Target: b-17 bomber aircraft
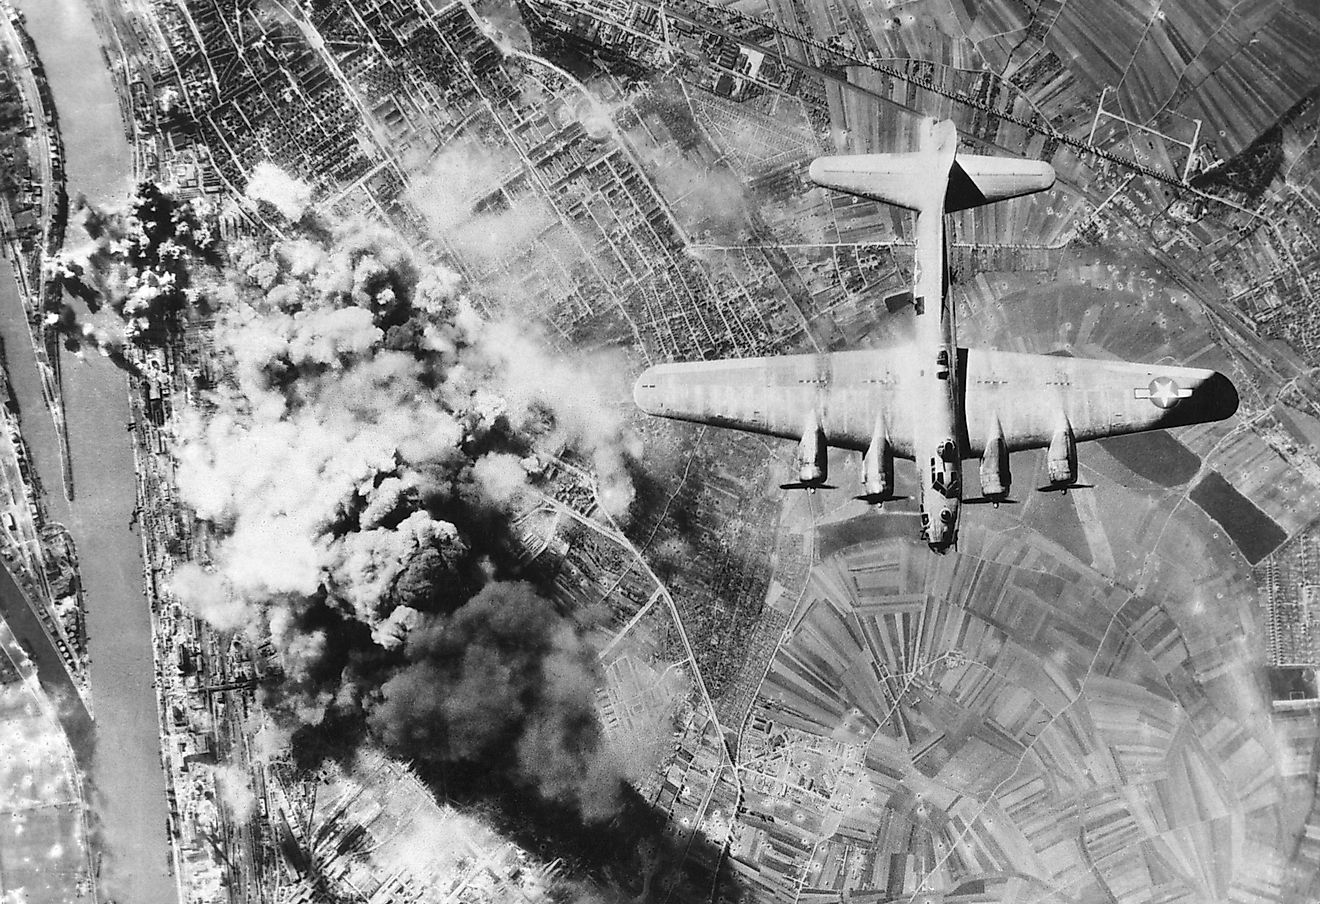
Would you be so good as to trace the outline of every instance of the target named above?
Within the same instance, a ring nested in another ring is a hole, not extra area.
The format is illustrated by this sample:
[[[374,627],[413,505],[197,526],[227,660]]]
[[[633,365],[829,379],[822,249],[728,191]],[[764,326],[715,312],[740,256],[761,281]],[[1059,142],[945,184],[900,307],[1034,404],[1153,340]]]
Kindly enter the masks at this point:
[[[1045,190],[1055,183],[1054,169],[1045,162],[957,153],[957,131],[952,121],[924,122],[916,152],[824,157],[812,161],[809,176],[818,185],[915,211],[914,338],[895,347],[827,353],[661,364],[644,370],[633,389],[637,405],[648,414],[798,440],[796,488],[826,487],[828,446],[863,452],[864,499],[877,503],[894,498],[893,458],[916,460],[920,479],[921,538],[937,553],[955,544],[962,503],[1006,501],[1011,485],[1009,452],[1047,448],[1048,491],[1078,487],[1076,442],[1225,419],[1237,411],[1238,395],[1230,380],[1213,370],[963,348],[957,345],[956,314],[949,292],[945,214]],[[979,457],[980,499],[964,499],[962,461]]]

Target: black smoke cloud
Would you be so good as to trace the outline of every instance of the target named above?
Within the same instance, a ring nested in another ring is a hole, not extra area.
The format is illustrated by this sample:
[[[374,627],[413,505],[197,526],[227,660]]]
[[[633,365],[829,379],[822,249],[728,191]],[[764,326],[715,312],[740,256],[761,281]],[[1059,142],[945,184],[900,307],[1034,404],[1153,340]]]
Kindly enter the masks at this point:
[[[595,652],[575,629],[553,611],[530,583],[490,582],[449,619],[431,621],[410,633],[405,646],[410,665],[394,673],[382,686],[368,720],[378,736],[393,749],[435,751],[443,758],[489,764],[494,770],[529,776],[547,799],[577,801],[588,819],[612,814],[618,802],[619,771],[613,760],[600,754],[601,740],[594,710],[587,704],[596,693]]]
[[[53,293],[46,299],[45,324],[62,335],[68,348],[77,351],[87,344],[121,360],[126,345],[146,343],[175,321],[187,307],[197,308],[202,296],[192,282],[192,271],[203,263],[215,265],[220,261],[217,236],[209,220],[153,183],[142,182],[123,211],[103,211],[79,197],[72,220],[82,238],[45,262],[46,274],[68,294]],[[81,307],[67,303],[67,296],[79,300]]]
[[[518,581],[507,533],[509,510],[531,491],[539,450],[569,441],[587,450],[626,505],[619,430],[575,397],[561,407],[553,394],[571,383],[578,394],[589,392],[521,333],[482,320],[459,292],[454,275],[420,262],[390,233],[358,225],[323,237],[248,248],[237,255],[239,278],[228,283],[216,334],[234,382],[211,397],[215,410],[184,425],[177,479],[182,498],[222,531],[211,570],[185,566],[174,586],[184,600],[220,625],[263,620],[283,653],[289,676],[272,703],[295,723],[305,759],[343,750],[366,731],[396,754],[424,764],[475,763],[596,819],[614,812],[621,780],[601,737],[594,708],[595,660],[579,628],[531,585]]]
[[[209,563],[180,565],[170,587],[183,604],[218,628],[268,634],[280,652],[286,676],[268,695],[268,707],[280,716],[303,763],[351,752],[368,738],[425,767],[477,767],[508,787],[528,789],[593,821],[615,813],[623,783],[601,735],[595,714],[596,659],[579,626],[519,575],[507,528],[513,512],[531,498],[546,455],[569,447],[596,466],[603,505],[621,515],[631,501],[626,434],[591,388],[592,380],[543,351],[524,325],[487,322],[462,295],[456,274],[418,259],[394,233],[362,224],[337,227],[305,220],[283,241],[249,241],[228,249],[215,270],[184,269],[188,292],[171,298],[167,307],[145,309],[121,297],[143,265],[141,212],[118,218],[97,213],[96,237],[75,278],[98,293],[134,339],[205,307],[215,315],[214,339],[225,377],[176,423],[176,476],[180,498],[213,529]],[[152,194],[168,222],[182,222],[167,195]]]

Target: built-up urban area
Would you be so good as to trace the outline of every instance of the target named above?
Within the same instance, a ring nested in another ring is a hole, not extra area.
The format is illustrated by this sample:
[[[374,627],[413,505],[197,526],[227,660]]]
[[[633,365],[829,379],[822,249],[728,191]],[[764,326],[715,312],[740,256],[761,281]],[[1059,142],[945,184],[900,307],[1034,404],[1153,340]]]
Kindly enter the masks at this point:
[[[179,902],[538,901],[616,894],[655,901],[1308,901],[1320,873],[1320,819],[1313,766],[1320,737],[1320,386],[1317,83],[1313,60],[1320,15],[1299,2],[1126,3],[764,0],[464,0],[96,0],[76,12],[94,17],[132,154],[132,177],[192,206],[225,244],[286,240],[308,224],[366,221],[392,231],[423,261],[455,271],[480,318],[520,323],[556,357],[589,362],[601,402],[638,442],[627,472],[635,498],[621,516],[589,455],[550,442],[510,517],[511,556],[590,640],[599,671],[592,707],[656,837],[621,866],[594,863],[580,840],[511,824],[507,807],[450,794],[434,774],[367,744],[348,760],[306,764],[284,745],[269,695],[290,677],[289,651],[258,629],[215,625],[175,595],[172,580],[184,565],[212,566],[224,526],[196,517],[177,486],[181,438],[236,381],[211,314],[195,309],[121,352],[129,402],[121,440],[132,443],[153,664],[131,680],[153,685],[166,790],[168,861]],[[648,363],[885,345],[906,330],[913,226],[900,210],[811,187],[805,172],[816,155],[905,150],[923,117],[949,118],[976,152],[1049,160],[1060,180],[1048,194],[954,215],[949,258],[965,345],[1186,364],[1230,374],[1243,400],[1228,422],[1103,442],[1080,461],[1088,490],[1038,495],[1040,456],[1018,455],[1015,504],[974,511],[956,553],[935,557],[917,543],[911,499],[873,510],[851,492],[860,464],[837,455],[838,491],[785,492],[789,445],[642,418],[631,409],[631,379]],[[97,714],[77,548],[51,500],[72,492],[65,375],[77,363],[57,320],[61,286],[41,264],[63,249],[68,208],[60,117],[22,13],[0,2],[5,54],[0,64],[0,226],[30,335],[39,405],[5,404],[0,441],[0,546],[14,587],[2,615],[0,893],[31,902],[108,900],[117,839],[96,831],[97,802],[83,780]],[[250,189],[256,171],[269,166],[308,189],[304,224]],[[36,474],[25,442],[43,417],[56,438],[60,470]]]

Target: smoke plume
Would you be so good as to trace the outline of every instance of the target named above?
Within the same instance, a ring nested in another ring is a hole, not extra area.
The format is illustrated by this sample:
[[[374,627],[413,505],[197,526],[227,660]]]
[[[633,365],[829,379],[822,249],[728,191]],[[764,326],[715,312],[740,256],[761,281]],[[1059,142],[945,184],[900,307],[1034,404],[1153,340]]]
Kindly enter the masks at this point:
[[[140,184],[126,211],[104,211],[79,198],[73,215],[71,233],[83,236],[44,263],[46,274],[81,304],[69,304],[61,292],[48,295],[45,325],[63,335],[67,346],[77,352],[86,344],[122,361],[124,349],[131,344],[143,344],[188,309],[203,305],[202,295],[193,282],[193,271],[203,263],[215,264],[218,260],[217,236],[208,219],[198,215],[190,203],[179,202],[152,182]]]
[[[409,190],[410,201],[426,219],[431,230],[446,241],[469,262],[487,268],[524,252],[539,237],[558,222],[553,211],[534,196],[518,196],[515,203],[510,199],[511,187],[524,177],[520,159],[505,147],[464,138],[450,143],[429,162]]]
[[[602,818],[615,808],[621,773],[603,747],[594,709],[595,659],[579,628],[531,585],[518,581],[506,529],[511,509],[533,497],[544,454],[570,443],[593,458],[602,476],[602,502],[622,513],[631,500],[623,432],[588,390],[583,375],[544,354],[522,329],[483,321],[459,292],[456,275],[420,262],[389,232],[356,225],[326,235],[237,250],[228,280],[217,289],[216,344],[227,357],[230,380],[210,393],[210,411],[182,419],[176,481],[182,498],[220,533],[209,567],[183,565],[172,582],[173,593],[220,629],[263,623],[283,654],[287,677],[273,704],[299,728],[295,736],[313,755],[369,731],[395,754],[423,763],[482,763],[549,799],[572,804],[587,818]]]
[[[595,653],[569,623],[557,615],[529,583],[491,582],[448,620],[429,620],[409,634],[406,646],[410,665],[393,675],[381,688],[379,704],[369,713],[372,726],[391,748],[440,750],[455,760],[492,763],[533,778],[543,794],[552,799],[578,801],[585,816],[596,819],[611,814],[616,806],[620,772],[612,759],[599,753],[600,738],[593,708],[582,704],[593,699],[596,682]]]
[[[195,316],[212,316],[221,382],[199,387],[203,405],[174,419],[179,497],[211,528],[210,561],[179,565],[169,588],[187,607],[221,631],[248,630],[274,640],[286,675],[267,700],[303,762],[350,753],[368,734],[419,765],[467,764],[488,771],[507,787],[534,789],[548,802],[572,806],[590,820],[616,809],[622,776],[604,746],[595,715],[596,660],[578,625],[535,587],[520,580],[508,526],[518,509],[534,502],[549,457],[567,452],[596,466],[601,505],[621,517],[632,501],[628,436],[581,371],[547,353],[526,324],[488,322],[468,303],[455,273],[420,260],[390,231],[361,224],[332,227],[314,220],[303,187],[268,166],[250,194],[301,218],[284,241],[254,239],[220,249],[203,218],[152,184],[144,184],[125,213],[83,209],[86,243],[49,262],[51,273],[84,302],[50,312],[49,322],[75,344],[89,343],[134,368],[141,351]]]
[[[270,204],[291,222],[297,222],[311,205],[313,192],[311,186],[287,173],[272,163],[263,160],[254,167],[245,189],[245,196],[254,201],[263,201]]]

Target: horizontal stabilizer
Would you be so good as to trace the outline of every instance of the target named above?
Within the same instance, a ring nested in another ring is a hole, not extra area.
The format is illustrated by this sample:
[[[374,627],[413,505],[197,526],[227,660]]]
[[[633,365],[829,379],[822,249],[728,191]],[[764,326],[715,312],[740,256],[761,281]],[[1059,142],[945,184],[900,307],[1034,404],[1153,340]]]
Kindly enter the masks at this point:
[[[1053,186],[1056,178],[1054,168],[1047,162],[1008,157],[995,157],[979,155],[958,155],[950,172],[945,199],[945,212],[958,211],[1046,190]]]
[[[901,153],[832,156],[818,158],[810,165],[809,176],[818,185],[916,211],[942,208],[946,212],[953,212],[1045,190],[1055,183],[1055,171],[1047,162],[1010,157],[996,157],[957,153],[957,133],[951,121],[932,123],[922,136],[920,151]]]
[[[920,210],[927,199],[939,201],[938,182],[939,174],[932,172],[932,158],[924,152],[834,156],[817,158],[810,164],[809,177],[817,185],[911,210]]]

